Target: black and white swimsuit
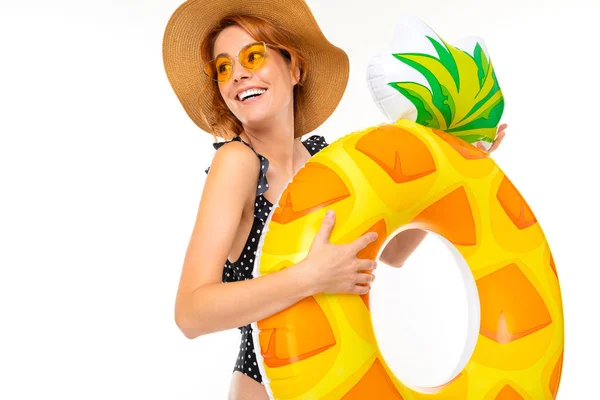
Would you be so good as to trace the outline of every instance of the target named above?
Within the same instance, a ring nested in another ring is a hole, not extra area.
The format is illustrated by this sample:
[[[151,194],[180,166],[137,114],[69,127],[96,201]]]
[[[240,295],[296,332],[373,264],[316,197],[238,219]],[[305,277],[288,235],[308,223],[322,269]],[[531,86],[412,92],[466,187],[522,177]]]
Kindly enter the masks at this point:
[[[242,142],[252,149],[260,160],[260,171],[257,184],[256,200],[255,200],[253,225],[240,257],[233,263],[227,259],[224,266],[222,276],[222,282],[234,282],[252,279],[253,273],[254,261],[261,233],[274,205],[262,196],[269,187],[266,176],[269,164],[268,159],[256,152],[250,144],[237,136],[231,140],[223,142],[214,143],[213,147],[217,150],[225,144],[234,141]],[[242,337],[238,356],[235,364],[234,371],[239,371],[262,384],[262,377],[257,365],[251,325],[240,327]],[[319,135],[313,135],[302,142],[312,156],[328,145],[324,137]],[[208,174],[210,166],[204,171]]]

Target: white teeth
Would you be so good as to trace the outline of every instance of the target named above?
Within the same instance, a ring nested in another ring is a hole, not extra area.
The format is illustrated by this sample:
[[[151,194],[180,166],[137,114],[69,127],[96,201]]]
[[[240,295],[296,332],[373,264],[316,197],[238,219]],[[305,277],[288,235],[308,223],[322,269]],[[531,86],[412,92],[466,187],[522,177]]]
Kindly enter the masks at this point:
[[[261,94],[265,92],[267,90],[263,89],[250,89],[248,90],[247,90],[238,94],[238,98],[241,102],[242,101],[246,98],[251,95],[257,94]]]

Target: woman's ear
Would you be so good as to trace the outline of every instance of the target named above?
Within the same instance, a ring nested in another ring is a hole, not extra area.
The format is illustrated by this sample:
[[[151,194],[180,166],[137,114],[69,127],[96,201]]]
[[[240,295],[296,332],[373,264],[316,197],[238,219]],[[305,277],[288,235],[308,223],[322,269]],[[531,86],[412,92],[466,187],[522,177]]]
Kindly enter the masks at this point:
[[[301,76],[300,72],[300,68],[297,66],[296,66],[293,71],[292,80],[293,78],[293,84],[294,86],[300,82],[300,76]]]

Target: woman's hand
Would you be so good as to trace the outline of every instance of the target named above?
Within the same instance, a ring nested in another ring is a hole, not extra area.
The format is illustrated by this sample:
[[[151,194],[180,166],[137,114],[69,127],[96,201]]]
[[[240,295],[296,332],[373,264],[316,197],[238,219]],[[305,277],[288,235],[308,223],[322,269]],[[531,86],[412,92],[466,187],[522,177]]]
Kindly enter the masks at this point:
[[[329,238],[335,222],[335,216],[332,211],[331,217],[325,216],[320,229],[314,239],[306,259],[299,265],[303,266],[302,275],[310,288],[310,295],[318,293],[327,293],[331,294],[344,293],[364,295],[370,291],[370,284],[375,278],[371,272],[377,265],[376,261],[368,259],[360,259],[356,257],[357,253],[366,247],[378,237],[376,232],[368,232],[351,243],[343,245],[337,245],[330,243]]]
[[[482,150],[486,151],[490,153],[497,149],[500,144],[504,138],[505,134],[504,130],[507,128],[507,124],[502,124],[498,127],[497,134],[497,135],[489,150],[485,150],[485,148],[481,143],[477,143],[477,147]]]

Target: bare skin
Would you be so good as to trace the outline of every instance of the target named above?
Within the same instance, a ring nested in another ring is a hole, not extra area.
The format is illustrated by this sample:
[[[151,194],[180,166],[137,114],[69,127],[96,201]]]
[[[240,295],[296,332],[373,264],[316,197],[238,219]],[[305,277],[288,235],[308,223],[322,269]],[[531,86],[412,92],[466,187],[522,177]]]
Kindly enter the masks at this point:
[[[329,235],[334,225],[334,218],[325,218],[307,257],[302,261],[277,273],[246,281],[221,284],[221,273],[226,259],[237,260],[252,223],[255,195],[260,163],[254,152],[242,143],[234,142],[222,147],[216,152],[202,192],[197,218],[186,253],[176,300],[175,319],[180,330],[190,339],[206,334],[242,326],[265,318],[289,307],[304,298],[320,292],[364,294],[368,292],[373,276],[365,272],[375,269],[375,261],[356,259],[356,254],[374,240],[373,236],[366,234],[352,243],[340,246],[329,243]],[[231,81],[219,85],[220,93],[232,112],[243,124],[244,132],[239,136],[270,161],[267,177],[270,187],[263,195],[274,204],[288,182],[311,156],[299,139],[294,138],[293,121],[293,87],[298,81],[299,71],[292,71],[287,61],[277,51],[270,51],[263,67],[255,72],[245,70],[235,58]],[[215,44],[214,54],[227,53],[235,56],[243,46],[255,40],[242,29],[234,25],[221,32]],[[234,400],[267,398],[265,388],[245,375],[234,373],[229,398]],[[241,103],[236,97],[239,92],[252,86],[267,89],[256,106],[249,103]]]
[[[357,259],[356,254],[376,239],[376,234],[368,233],[346,245],[334,245],[328,240],[335,223],[335,217],[324,217],[321,228],[315,237],[308,255],[304,260],[279,272],[246,281],[221,284],[221,275],[226,258],[232,261],[239,259],[253,222],[254,205],[260,162],[252,150],[242,143],[232,142],[222,147],[216,152],[202,192],[196,220],[186,253],[176,299],[175,318],[177,325],[187,338],[192,339],[202,335],[238,327],[266,318],[291,306],[306,297],[319,293],[339,293],[364,294],[369,292],[376,261]],[[263,196],[274,205],[289,181],[310,158],[310,154],[298,138],[294,138],[293,89],[299,78],[299,71],[292,71],[288,62],[276,51],[269,50],[265,64],[260,70],[248,71],[235,58],[231,81],[218,85],[221,95],[234,115],[242,122],[245,131],[239,136],[270,161],[267,173],[269,187]],[[380,260],[400,267],[425,236],[423,231],[407,231],[392,240]],[[231,26],[222,31],[215,42],[213,54],[227,53],[235,57],[243,46],[256,40],[239,26]],[[229,400],[258,400],[269,399],[264,386],[236,371],[232,377]],[[236,97],[239,92],[250,87],[268,89],[256,103],[242,103]]]

